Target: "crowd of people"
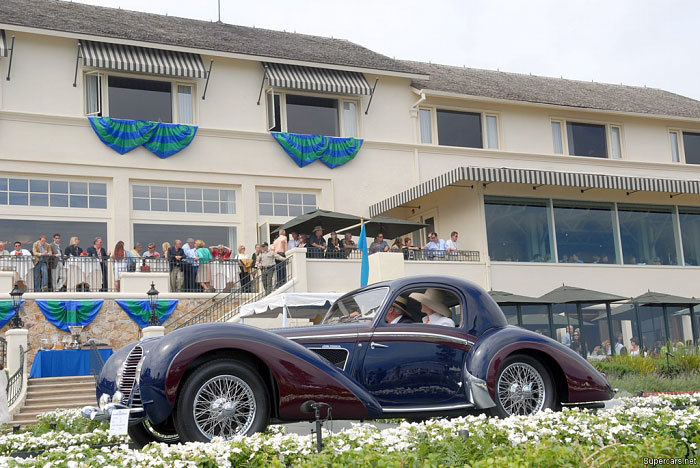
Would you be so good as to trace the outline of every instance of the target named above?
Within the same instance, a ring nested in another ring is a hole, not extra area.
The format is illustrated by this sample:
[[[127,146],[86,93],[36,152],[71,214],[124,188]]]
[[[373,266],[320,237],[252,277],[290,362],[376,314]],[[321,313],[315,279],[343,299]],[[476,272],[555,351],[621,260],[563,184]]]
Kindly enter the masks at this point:
[[[224,245],[207,246],[204,241],[187,238],[185,242],[176,239],[173,244],[164,241],[158,250],[155,242],[149,242],[145,251],[141,243],[136,243],[132,249],[127,249],[123,241],[118,241],[112,250],[105,249],[101,236],[94,238],[92,245],[85,250],[80,246],[80,237],[72,236],[67,246],[62,243],[62,236],[58,233],[53,234],[51,243],[44,234],[27,250],[19,241],[14,242],[12,250],[5,250],[6,242],[0,240],[0,256],[31,257],[33,264],[34,291],[67,291],[64,262],[71,257],[90,257],[98,260],[102,273],[101,291],[108,291],[108,270],[111,261],[114,290],[119,291],[122,272],[151,271],[154,259],[161,259],[157,264],[169,271],[171,291],[213,291],[211,268],[212,261],[227,260],[234,262],[243,290],[251,290],[256,287],[252,282],[259,276],[265,291],[272,291],[286,280],[286,252],[293,248],[306,248],[308,258],[347,258],[359,248],[351,233],[345,233],[342,239],[333,231],[326,237],[322,226],[316,226],[310,235],[280,230],[272,243],[256,244],[252,255],[247,255],[245,245],[239,245],[236,250]],[[440,239],[436,232],[431,232],[427,244],[422,247],[414,246],[411,237],[398,237],[389,245],[382,233],[378,233],[367,249],[369,254],[392,251],[403,252],[405,258],[413,258],[416,252],[424,252],[426,258],[449,258],[459,252],[458,233],[452,232],[449,240]]]

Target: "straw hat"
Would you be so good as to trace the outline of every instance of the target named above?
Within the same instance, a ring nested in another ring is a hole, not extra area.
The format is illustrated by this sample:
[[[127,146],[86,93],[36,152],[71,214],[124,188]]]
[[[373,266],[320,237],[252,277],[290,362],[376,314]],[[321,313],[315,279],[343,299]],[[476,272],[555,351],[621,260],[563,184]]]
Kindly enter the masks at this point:
[[[322,226],[319,225],[315,227],[314,228],[312,232],[320,231],[324,231],[323,230]]]
[[[432,288],[428,288],[424,293],[413,293],[408,296],[413,299],[414,299],[433,310],[435,312],[446,317],[451,318],[452,314],[444,302],[445,298],[444,293],[440,290]]]
[[[395,300],[393,304],[393,306],[403,313],[408,315],[408,300],[402,296],[398,296]]]

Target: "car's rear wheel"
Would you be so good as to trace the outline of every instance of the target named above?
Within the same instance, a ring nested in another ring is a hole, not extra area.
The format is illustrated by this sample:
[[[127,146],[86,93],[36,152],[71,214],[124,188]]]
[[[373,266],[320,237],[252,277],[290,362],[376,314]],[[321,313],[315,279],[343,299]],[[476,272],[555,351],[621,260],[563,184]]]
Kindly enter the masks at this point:
[[[166,433],[155,428],[147,420],[128,427],[128,434],[133,442],[138,448],[142,448],[149,443],[153,442],[171,444],[175,444],[180,442],[180,436],[176,433]]]
[[[269,420],[269,407],[265,385],[256,371],[247,365],[237,361],[225,360],[214,360],[201,365],[189,376],[181,390],[177,405],[175,425],[182,441],[208,441],[215,437],[229,439],[238,435],[248,435],[265,430]]]
[[[556,399],[555,390],[550,373],[539,361],[532,357],[525,355],[514,355],[506,358],[500,368],[496,381],[496,406],[490,410],[491,414],[500,417],[507,417],[513,415],[532,415],[547,408],[554,409],[556,405]]]

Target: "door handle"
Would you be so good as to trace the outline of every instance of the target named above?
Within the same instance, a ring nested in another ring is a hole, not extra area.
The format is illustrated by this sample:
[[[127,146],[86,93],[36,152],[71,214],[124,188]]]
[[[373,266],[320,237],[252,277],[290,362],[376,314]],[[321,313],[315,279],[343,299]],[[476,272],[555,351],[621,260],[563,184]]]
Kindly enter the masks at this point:
[[[388,345],[381,344],[379,343],[371,342],[370,347],[372,348],[370,349],[381,348],[388,348]]]

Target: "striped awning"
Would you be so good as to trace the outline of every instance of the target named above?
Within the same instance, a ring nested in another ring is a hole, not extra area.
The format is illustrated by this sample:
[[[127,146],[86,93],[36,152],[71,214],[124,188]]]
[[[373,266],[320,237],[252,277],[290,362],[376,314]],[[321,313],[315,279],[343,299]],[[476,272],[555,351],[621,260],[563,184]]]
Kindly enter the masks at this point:
[[[372,89],[362,73],[283,64],[263,62],[267,75],[269,86],[311,91],[346,94],[358,94],[367,95],[371,94]]]
[[[82,57],[84,66],[124,71],[183,77],[194,78],[206,78],[206,72],[200,54],[148,48],[118,44],[82,40]]]
[[[6,35],[5,30],[0,29],[0,57],[7,57],[8,55],[8,47]]]
[[[700,194],[700,180],[689,180],[623,176],[581,173],[505,168],[459,167],[439,176],[370,206],[370,216],[373,217],[411,201],[461,181],[494,182],[539,185],[564,186],[586,188],[613,189],[631,191],[638,191],[659,192],[677,194]]]

